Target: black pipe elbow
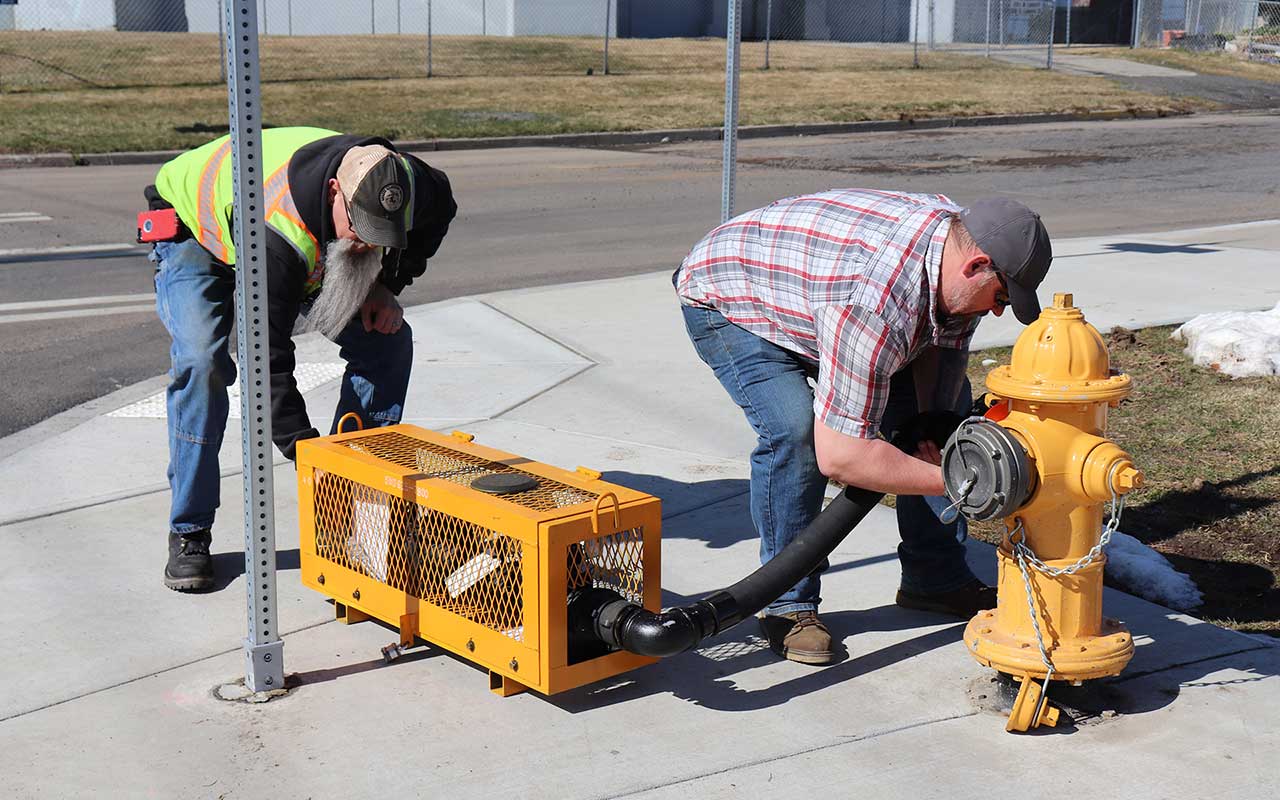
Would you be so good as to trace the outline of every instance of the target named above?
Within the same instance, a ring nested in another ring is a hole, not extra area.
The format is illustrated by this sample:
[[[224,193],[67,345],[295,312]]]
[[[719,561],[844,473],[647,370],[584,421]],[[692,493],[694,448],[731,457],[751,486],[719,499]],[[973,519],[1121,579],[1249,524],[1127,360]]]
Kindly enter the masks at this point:
[[[667,657],[691,649],[704,639],[731,627],[762,609],[819,566],[876,505],[884,493],[847,486],[781,553],[735,584],[688,605],[657,612],[649,611],[611,590],[598,587],[576,591],[569,602],[570,640],[592,642],[650,657]],[[913,452],[920,440],[931,439],[941,447],[962,419],[957,414],[929,412],[910,420],[892,442],[906,452]]]

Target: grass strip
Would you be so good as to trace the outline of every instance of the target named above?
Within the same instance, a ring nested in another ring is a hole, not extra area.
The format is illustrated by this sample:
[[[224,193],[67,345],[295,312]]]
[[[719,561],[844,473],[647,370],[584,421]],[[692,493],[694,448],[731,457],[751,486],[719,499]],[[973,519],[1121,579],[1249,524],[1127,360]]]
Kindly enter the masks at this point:
[[[586,76],[579,50],[596,40],[506,40],[473,38],[451,62],[462,72],[483,68],[511,73],[468,77],[396,78],[358,80],[331,78],[265,83],[262,92],[267,125],[315,125],[397,139],[455,138],[719,126],[723,119],[723,42],[667,39],[666,50],[639,40],[623,40],[610,48],[610,61],[622,74]],[[911,49],[898,46],[845,47],[808,43],[779,44],[771,56],[771,70],[744,69],[741,80],[741,125],[811,123],[1007,114],[1155,110],[1180,111],[1211,107],[1202,101],[1164,98],[1125,90],[1104,79],[1016,66],[968,54],[922,53],[922,69],[912,69]],[[150,73],[173,76],[166,87],[102,88],[81,82],[59,91],[21,91],[0,93],[0,153],[141,151],[190,148],[226,131],[226,93],[221,84],[181,84],[196,78],[162,54],[144,49],[131,60],[117,55],[121,71],[143,64]],[[318,77],[343,59],[309,52]],[[348,37],[342,41],[351,47],[414,37]],[[4,58],[5,37],[0,35],[0,85],[13,57]],[[655,53],[665,53],[675,71],[644,72],[636,65],[668,69]],[[63,70],[90,73],[85,64],[62,64]],[[318,37],[272,37],[313,44]],[[263,74],[270,77],[273,62],[264,55]],[[467,66],[464,57],[476,59],[479,66]],[[195,35],[143,34],[148,37]]]

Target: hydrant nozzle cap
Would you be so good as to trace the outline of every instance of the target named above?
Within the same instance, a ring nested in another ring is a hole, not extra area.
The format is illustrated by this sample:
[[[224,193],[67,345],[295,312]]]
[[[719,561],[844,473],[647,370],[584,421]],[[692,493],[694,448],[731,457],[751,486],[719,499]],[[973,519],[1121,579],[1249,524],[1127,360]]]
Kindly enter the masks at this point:
[[[1118,494],[1123,494],[1141,488],[1144,484],[1144,475],[1142,471],[1131,465],[1120,469],[1116,475],[1114,488]]]

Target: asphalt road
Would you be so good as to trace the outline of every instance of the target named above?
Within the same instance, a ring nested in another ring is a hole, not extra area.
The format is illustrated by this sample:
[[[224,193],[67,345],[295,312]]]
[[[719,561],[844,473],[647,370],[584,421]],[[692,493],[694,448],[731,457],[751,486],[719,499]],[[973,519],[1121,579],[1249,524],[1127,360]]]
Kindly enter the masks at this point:
[[[1280,172],[1280,127],[1275,113],[1138,120],[750,140],[741,143],[737,206],[741,211],[785,196],[845,185],[947,193],[961,204],[989,193],[1014,196],[1041,212],[1052,234],[1062,236],[1151,231],[1276,217]],[[534,148],[430,153],[424,157],[450,175],[460,207],[459,217],[426,279],[408,288],[401,299],[407,305],[493,290],[595,279],[674,267],[693,243],[719,221],[721,172],[719,143],[703,142],[615,150]],[[167,336],[151,310],[151,266],[140,249],[119,248],[131,240],[142,187],[152,179],[156,166],[20,169],[0,171],[0,436],[25,428],[53,414],[167,370]],[[57,250],[34,257],[15,250]]]

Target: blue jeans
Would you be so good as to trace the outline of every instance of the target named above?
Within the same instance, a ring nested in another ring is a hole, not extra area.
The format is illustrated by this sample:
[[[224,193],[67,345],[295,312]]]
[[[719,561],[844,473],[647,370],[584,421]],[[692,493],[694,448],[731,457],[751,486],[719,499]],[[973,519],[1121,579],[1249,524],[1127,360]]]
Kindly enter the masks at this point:
[[[234,321],[235,271],[216,260],[192,238],[182,242],[157,242],[150,257],[158,265],[155,277],[157,314],[172,337],[170,383],[167,389],[168,437],[170,460],[167,474],[172,493],[169,529],[174,533],[189,533],[211,528],[220,500],[220,473],[218,459],[229,411],[228,388],[236,378],[236,366],[229,353],[229,340]],[[407,388],[412,358],[412,331],[407,323],[393,335],[366,332],[357,316],[335,340],[347,365],[330,433],[335,432],[338,418],[352,410],[368,424],[387,425],[400,421]]]
[[[753,522],[760,537],[760,561],[767,562],[788,544],[818,515],[828,481],[818,468],[814,445],[813,391],[808,380],[817,378],[817,364],[732,324],[715,310],[682,306],[687,331],[701,359],[708,364],[733,400],[741,407],[759,439],[751,457],[750,504]],[[902,572],[901,588],[922,593],[946,592],[964,585],[975,577],[965,561],[964,522],[943,524],[923,496],[898,496],[895,504],[901,541],[898,551]],[[889,433],[916,413],[916,397],[910,369],[904,369],[893,377],[881,429]],[[802,610],[816,610],[820,602],[820,574],[830,566],[826,561],[768,607],[769,614],[781,614]],[[961,399],[969,395],[967,383]]]

